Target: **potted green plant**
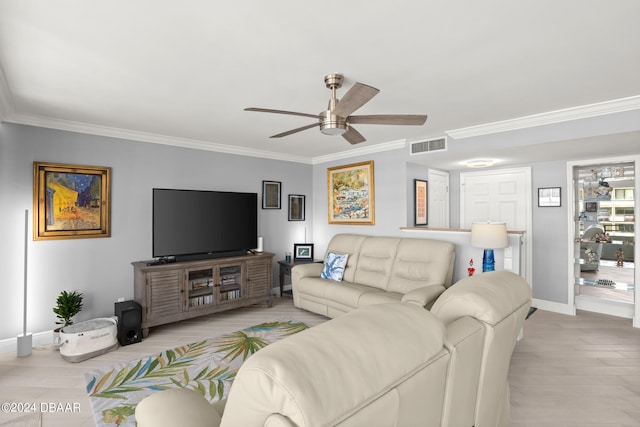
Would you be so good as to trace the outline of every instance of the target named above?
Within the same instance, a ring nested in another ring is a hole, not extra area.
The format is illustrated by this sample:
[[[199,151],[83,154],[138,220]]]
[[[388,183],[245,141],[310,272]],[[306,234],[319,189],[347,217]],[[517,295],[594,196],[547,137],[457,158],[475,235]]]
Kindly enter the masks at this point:
[[[60,330],[64,327],[73,324],[72,318],[81,311],[83,304],[83,294],[77,291],[70,292],[62,291],[57,298],[55,307],[53,307],[53,311],[57,316],[58,320],[55,324],[61,325],[53,330],[53,338],[54,348],[59,347],[59,341],[58,339]]]

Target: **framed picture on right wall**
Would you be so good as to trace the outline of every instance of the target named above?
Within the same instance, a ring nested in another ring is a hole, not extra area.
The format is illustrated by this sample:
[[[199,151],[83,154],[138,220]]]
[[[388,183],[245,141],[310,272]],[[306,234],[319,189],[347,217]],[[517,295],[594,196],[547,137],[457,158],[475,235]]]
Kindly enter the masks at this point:
[[[428,198],[427,200],[428,192],[428,182],[424,180],[414,179],[414,201],[415,205],[414,220],[414,224],[417,226],[424,226],[428,225]]]
[[[538,188],[538,207],[561,207],[561,187],[547,187],[545,188]]]

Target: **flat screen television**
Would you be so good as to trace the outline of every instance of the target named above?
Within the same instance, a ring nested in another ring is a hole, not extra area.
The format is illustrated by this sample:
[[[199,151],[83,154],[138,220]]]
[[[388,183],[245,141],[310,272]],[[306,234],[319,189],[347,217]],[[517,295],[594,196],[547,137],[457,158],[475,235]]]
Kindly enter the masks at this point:
[[[165,189],[153,188],[153,238],[152,249],[154,258],[165,258],[174,257],[178,261],[211,258],[243,254],[247,251],[257,247],[257,221],[258,197],[256,193]]]

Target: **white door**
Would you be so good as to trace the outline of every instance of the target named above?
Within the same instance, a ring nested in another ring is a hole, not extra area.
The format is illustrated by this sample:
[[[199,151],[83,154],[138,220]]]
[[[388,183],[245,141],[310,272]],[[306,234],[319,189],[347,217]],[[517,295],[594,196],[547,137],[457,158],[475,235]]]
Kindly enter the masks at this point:
[[[430,169],[428,173],[428,223],[430,228],[449,228],[449,173],[447,172]]]
[[[460,174],[460,227],[470,229],[473,222],[505,222],[508,230],[525,230],[525,278],[532,284],[531,269],[532,244],[531,231],[532,224],[531,219],[532,212],[531,205],[531,168],[518,168],[516,169],[486,170],[470,172],[464,172]]]

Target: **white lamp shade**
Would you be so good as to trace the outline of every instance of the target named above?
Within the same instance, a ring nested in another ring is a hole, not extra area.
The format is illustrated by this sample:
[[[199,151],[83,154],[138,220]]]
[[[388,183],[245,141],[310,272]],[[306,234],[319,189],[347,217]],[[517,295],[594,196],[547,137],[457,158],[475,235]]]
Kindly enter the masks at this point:
[[[507,234],[506,223],[488,222],[483,223],[473,223],[471,229],[471,245],[478,248],[491,249],[504,248],[508,246],[508,238]]]

